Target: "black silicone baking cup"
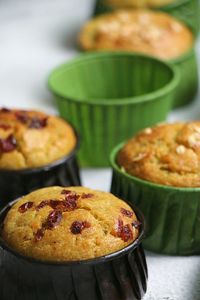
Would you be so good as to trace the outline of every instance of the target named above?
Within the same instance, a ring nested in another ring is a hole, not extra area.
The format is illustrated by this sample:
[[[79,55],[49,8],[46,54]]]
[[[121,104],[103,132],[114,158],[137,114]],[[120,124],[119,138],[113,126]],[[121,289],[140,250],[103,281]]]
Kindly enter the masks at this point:
[[[2,207],[7,203],[19,197],[37,189],[44,187],[59,185],[60,186],[77,186],[81,185],[81,182],[79,172],[79,168],[76,156],[77,151],[79,147],[79,138],[76,133],[77,143],[74,149],[70,154],[66,156],[61,159],[42,167],[36,168],[32,168],[20,170],[4,170],[0,169],[0,207]]]
[[[147,287],[147,267],[144,253],[141,242],[144,232],[144,221],[143,217],[138,210],[134,208],[139,221],[141,222],[139,237],[132,244],[121,250],[103,257],[89,260],[72,262],[59,263],[45,262],[25,257],[17,253],[6,245],[2,238],[0,238],[0,276],[1,280],[0,297],[1,300],[14,300],[18,299],[23,300],[88,300],[138,300],[142,298],[146,291]],[[2,228],[4,218],[13,203],[13,202],[3,209],[0,213],[0,223]]]

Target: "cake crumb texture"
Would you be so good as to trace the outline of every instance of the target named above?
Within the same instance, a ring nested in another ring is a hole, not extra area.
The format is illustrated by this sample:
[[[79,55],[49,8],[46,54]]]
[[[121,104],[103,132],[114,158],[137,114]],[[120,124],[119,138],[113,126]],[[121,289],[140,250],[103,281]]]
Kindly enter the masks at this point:
[[[69,261],[90,259],[102,256],[119,250],[125,247],[131,243],[138,237],[140,224],[134,212],[128,204],[109,193],[97,191],[82,187],[50,187],[37,190],[22,198],[10,209],[4,221],[2,236],[8,245],[23,255],[46,261]]]

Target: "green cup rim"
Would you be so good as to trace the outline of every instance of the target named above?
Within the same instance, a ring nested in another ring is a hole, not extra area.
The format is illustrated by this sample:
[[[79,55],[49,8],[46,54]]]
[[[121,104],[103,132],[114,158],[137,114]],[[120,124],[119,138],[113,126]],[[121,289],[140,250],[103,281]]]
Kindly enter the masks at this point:
[[[194,45],[193,47],[179,57],[172,59],[171,58],[168,62],[177,64],[180,63],[184,62],[189,59],[193,56],[197,54],[195,52]]]
[[[112,169],[118,172],[122,176],[132,181],[143,185],[149,187],[153,189],[158,189],[170,192],[180,192],[187,193],[196,192],[200,192],[200,187],[180,187],[170,186],[159,184],[154,183],[146,180],[141,179],[138,177],[134,176],[122,171],[120,167],[116,162],[116,158],[119,152],[127,142],[127,141],[119,144],[115,147],[113,149],[111,152],[110,157],[110,162]]]
[[[61,64],[51,71],[48,80],[48,87],[51,92],[56,96],[61,97],[63,100],[68,99],[66,100],[85,104],[98,105],[111,105],[138,104],[142,104],[145,102],[153,101],[157,100],[157,98],[169,93],[174,90],[177,86],[180,80],[180,73],[179,69],[175,66],[173,66],[169,63],[151,56],[138,53],[122,51],[102,51],[100,52],[84,53],[73,59],[68,62]],[[170,81],[165,86],[150,93],[145,94],[138,96],[133,97],[102,99],[97,99],[94,101],[89,99],[78,97],[71,96],[61,92],[54,86],[54,78],[67,69],[69,69],[75,66],[83,63],[87,63],[87,61],[95,60],[105,58],[111,58],[124,57],[122,56],[131,57],[138,57],[148,59],[157,62],[161,64],[171,71],[172,77]]]

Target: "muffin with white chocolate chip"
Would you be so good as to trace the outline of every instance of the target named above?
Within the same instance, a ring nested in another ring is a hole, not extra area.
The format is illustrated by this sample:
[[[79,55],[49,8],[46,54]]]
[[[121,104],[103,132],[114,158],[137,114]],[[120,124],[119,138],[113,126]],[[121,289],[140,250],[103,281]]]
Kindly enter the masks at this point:
[[[120,152],[117,159],[118,163],[127,173],[145,180],[160,184],[181,187],[200,187],[200,121],[195,121],[193,122],[183,123],[165,124],[151,128],[148,128],[141,132],[127,143]]]
[[[99,16],[90,21],[84,26],[80,35],[80,44],[83,49],[87,51],[106,50],[122,50],[138,52],[148,54],[160,58],[168,60],[177,58],[188,52],[193,46],[194,40],[192,32],[183,24],[166,13],[150,11],[151,10],[120,10]]]
[[[166,5],[177,1],[175,0],[104,0],[105,5],[108,5],[112,7],[113,8],[139,8],[144,7],[142,8],[152,7],[150,8],[162,7]]]
[[[167,123],[161,124],[151,128],[147,128],[140,132],[125,144],[117,146],[113,151],[111,155],[111,161],[113,173],[111,193],[130,201],[134,194],[135,202],[143,212],[149,229],[147,233],[147,237],[144,242],[145,247],[149,250],[161,253],[179,255],[186,255],[199,253],[200,247],[199,218],[198,220],[200,189],[200,121],[190,121],[192,122]]]

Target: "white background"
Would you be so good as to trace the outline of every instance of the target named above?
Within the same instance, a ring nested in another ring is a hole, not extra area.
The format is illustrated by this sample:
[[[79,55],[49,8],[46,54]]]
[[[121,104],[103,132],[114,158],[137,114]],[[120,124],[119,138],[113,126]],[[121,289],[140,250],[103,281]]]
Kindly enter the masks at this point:
[[[89,0],[0,0],[0,106],[12,106],[24,108],[34,108],[43,110],[50,113],[57,113],[56,108],[50,94],[47,89],[47,78],[51,69],[57,65],[77,55],[76,42],[76,36],[81,26],[92,13],[94,2]],[[147,258],[149,270],[149,275],[148,292],[144,300],[200,300],[200,259],[198,256],[188,257],[171,257],[163,256],[147,253]],[[104,190],[109,190],[111,177],[111,173],[109,169],[103,170],[82,170],[83,185]],[[194,104],[184,109],[178,110],[171,114],[169,120],[181,120],[196,119],[200,118],[200,108],[199,101],[197,98]],[[200,53],[200,44],[198,53]]]

